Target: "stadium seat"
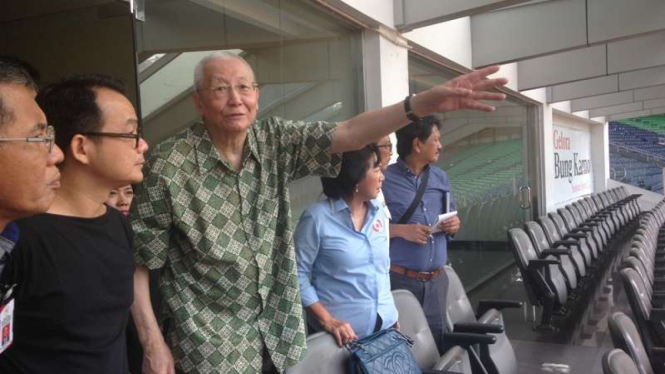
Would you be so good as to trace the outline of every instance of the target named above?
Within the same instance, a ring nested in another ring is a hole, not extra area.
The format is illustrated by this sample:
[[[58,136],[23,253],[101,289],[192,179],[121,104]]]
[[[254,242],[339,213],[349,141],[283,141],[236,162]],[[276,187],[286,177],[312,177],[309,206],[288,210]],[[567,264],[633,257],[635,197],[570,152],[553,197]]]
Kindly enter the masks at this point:
[[[508,231],[508,240],[520,271],[530,304],[536,306],[543,306],[539,328],[551,330],[555,328],[552,322],[555,313],[563,317],[570,312],[567,307],[568,297],[568,290],[564,276],[559,267],[560,261],[553,256],[549,256],[543,259],[539,257],[527,233],[523,229],[515,228]]]
[[[463,362],[453,365],[458,367],[471,368],[473,374],[487,373],[478,355],[471,346],[494,344],[497,337],[480,334],[464,333],[446,333],[443,340],[451,346],[444,355],[440,356],[421,305],[413,294],[406,290],[396,290],[392,292],[399,316],[400,331],[414,340],[411,351],[416,361],[423,372],[432,372],[432,370],[449,370],[456,360]],[[447,355],[451,348],[456,353]],[[463,347],[464,355],[457,349]]]
[[[477,312],[474,312],[463,285],[456,272],[450,265],[445,265],[445,271],[449,284],[447,296],[447,311],[448,329],[453,332],[491,334],[496,337],[496,343],[489,345],[481,345],[479,355],[484,366],[489,374],[517,374],[517,362],[513,348],[504,330],[503,316],[500,310],[507,308],[520,308],[522,303],[518,301],[500,300],[488,300],[480,301]]]
[[[617,349],[608,352],[602,357],[603,374],[641,374],[632,359],[624,351]]]
[[[628,354],[637,367],[639,374],[653,374],[654,372],[650,360],[649,355],[642,342],[642,339],[634,323],[628,316],[621,312],[616,312],[611,317],[609,323],[610,334],[614,347]]]
[[[286,370],[284,374],[309,374],[313,373],[326,374],[345,374],[349,372],[349,362],[350,354],[347,348],[338,346],[333,336],[326,332],[322,331],[311,335],[307,339],[307,345],[308,349],[305,358],[295,366]]]

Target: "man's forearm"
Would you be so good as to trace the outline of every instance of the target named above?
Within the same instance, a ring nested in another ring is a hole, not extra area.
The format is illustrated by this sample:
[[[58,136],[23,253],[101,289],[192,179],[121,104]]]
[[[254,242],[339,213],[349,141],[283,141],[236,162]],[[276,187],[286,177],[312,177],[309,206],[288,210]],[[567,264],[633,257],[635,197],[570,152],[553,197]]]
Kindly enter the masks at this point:
[[[147,268],[140,266],[136,266],[134,276],[134,301],[131,307],[131,311],[139,336],[140,343],[145,347],[153,342],[158,342],[163,341],[163,337],[157,323],[150,299],[149,278],[149,273]]]
[[[332,153],[337,153],[355,150],[359,149],[370,143],[390,134],[411,122],[406,116],[402,102],[396,104],[366,112],[341,123],[338,127],[333,136]]]

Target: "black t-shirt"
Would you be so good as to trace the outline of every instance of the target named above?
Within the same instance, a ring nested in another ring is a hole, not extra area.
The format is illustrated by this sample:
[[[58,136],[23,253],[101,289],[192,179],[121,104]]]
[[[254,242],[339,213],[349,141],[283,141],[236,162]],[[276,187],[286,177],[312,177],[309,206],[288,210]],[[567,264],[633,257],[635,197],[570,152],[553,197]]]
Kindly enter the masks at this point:
[[[16,294],[14,342],[12,346],[0,356],[0,374],[128,374],[125,331],[130,307],[133,300],[133,266],[131,230],[125,218],[116,209],[108,208],[104,215],[92,219],[43,214],[19,221],[20,238],[9,265],[2,277],[4,282],[17,283]]]

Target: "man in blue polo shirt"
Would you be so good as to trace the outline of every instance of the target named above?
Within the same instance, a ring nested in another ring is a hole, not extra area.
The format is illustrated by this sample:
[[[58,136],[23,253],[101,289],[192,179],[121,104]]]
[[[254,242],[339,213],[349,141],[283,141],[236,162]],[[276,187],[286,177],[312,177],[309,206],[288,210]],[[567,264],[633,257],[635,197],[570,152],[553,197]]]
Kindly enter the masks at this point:
[[[447,262],[447,244],[460,227],[460,220],[456,217],[450,218],[439,225],[440,232],[432,233],[439,214],[445,213],[449,206],[454,209],[449,181],[446,173],[434,165],[438,160],[442,146],[440,142],[440,123],[434,116],[427,116],[406,126],[396,132],[398,161],[387,168],[383,188],[385,199],[391,215],[390,235],[391,239],[390,250],[391,265],[390,276],[392,289],[406,289],[412,292],[423,306],[428,322],[440,352],[444,353],[443,340],[448,280],[442,268]],[[419,199],[418,190],[424,188]]]

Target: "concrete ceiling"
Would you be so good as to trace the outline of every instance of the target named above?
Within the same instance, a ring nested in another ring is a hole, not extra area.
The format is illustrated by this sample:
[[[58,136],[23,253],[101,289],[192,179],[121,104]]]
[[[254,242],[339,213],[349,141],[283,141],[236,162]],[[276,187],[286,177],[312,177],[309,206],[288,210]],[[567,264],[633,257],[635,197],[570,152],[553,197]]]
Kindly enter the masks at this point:
[[[497,64],[518,63],[518,90],[546,89],[548,103],[569,101],[572,112],[587,111],[590,118],[603,116],[611,120],[665,113],[665,8],[665,2],[661,0],[550,0],[528,1],[473,0],[457,1],[415,0],[394,0],[399,13],[395,17],[398,28],[409,29],[414,25],[418,27],[460,16],[471,16],[472,62],[474,68]]]

